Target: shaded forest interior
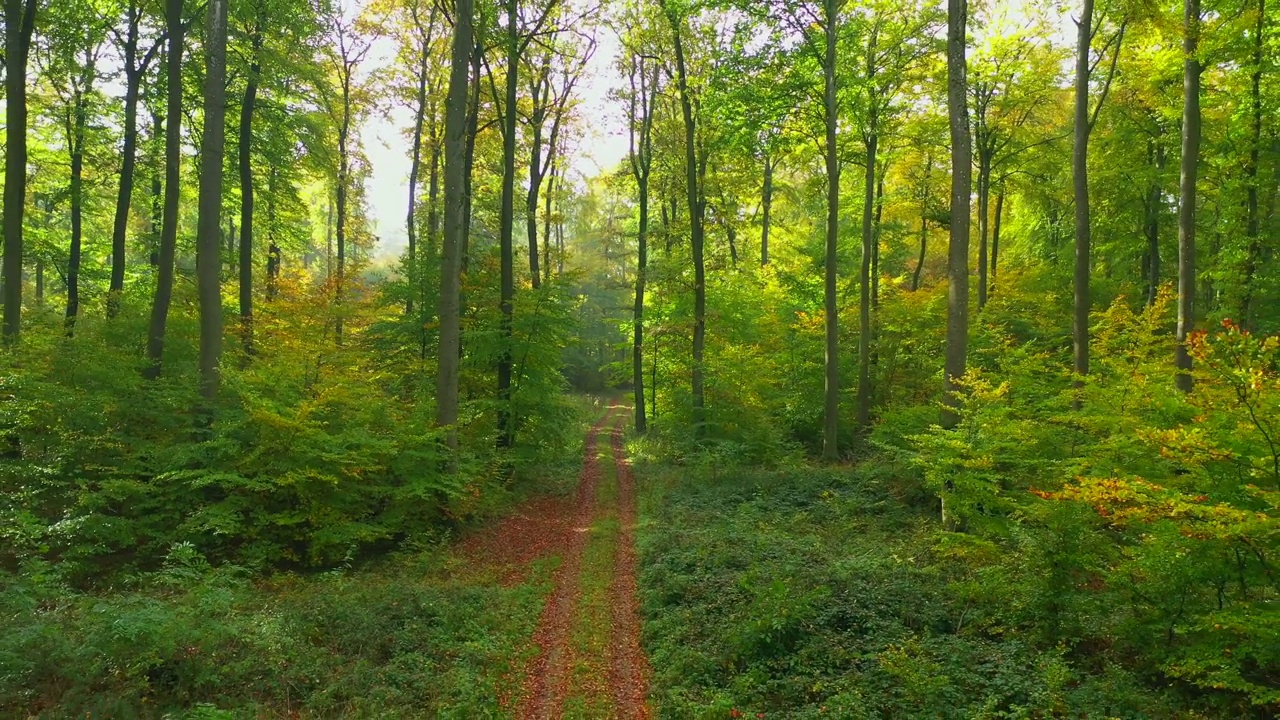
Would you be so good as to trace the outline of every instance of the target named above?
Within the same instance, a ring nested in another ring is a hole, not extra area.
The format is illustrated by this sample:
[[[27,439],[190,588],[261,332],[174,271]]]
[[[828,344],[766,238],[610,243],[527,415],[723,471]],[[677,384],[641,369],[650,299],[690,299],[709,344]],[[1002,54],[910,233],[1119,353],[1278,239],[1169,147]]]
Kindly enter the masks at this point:
[[[565,588],[563,547],[537,540],[512,569],[455,541],[584,490],[601,419],[630,415],[591,504],[576,614],[627,628],[636,649],[629,693],[648,683],[647,703],[595,698],[582,680],[608,644],[582,621],[565,632],[580,661],[562,714],[568,717],[1178,717],[1273,717],[1280,709],[1280,55],[1274,0],[907,2],[903,0],[3,0],[5,105],[0,423],[0,713],[24,716],[275,717],[520,715],[521,673],[539,665],[538,617]],[[387,151],[407,158],[407,178],[378,165]],[[611,614],[611,592],[637,607]]]

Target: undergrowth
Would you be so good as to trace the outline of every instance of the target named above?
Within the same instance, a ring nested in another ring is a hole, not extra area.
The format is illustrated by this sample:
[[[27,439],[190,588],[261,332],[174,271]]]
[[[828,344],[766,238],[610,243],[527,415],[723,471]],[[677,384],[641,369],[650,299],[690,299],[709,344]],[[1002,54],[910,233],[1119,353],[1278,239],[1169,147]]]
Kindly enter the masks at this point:
[[[1036,569],[1004,561],[994,547],[978,538],[939,530],[935,518],[907,502],[919,492],[896,478],[899,468],[868,463],[857,469],[701,470],[652,464],[639,468],[642,518],[638,536],[645,645],[655,671],[652,697],[659,718],[785,717],[790,718],[1038,718],[1042,717],[1171,718],[1241,717],[1246,711],[1227,696],[1204,695],[1160,679],[1103,645],[1065,638],[1051,642],[1023,621],[1019,609],[1034,591]]]
[[[358,572],[338,570],[311,577],[284,575],[253,582],[248,574],[233,567],[211,568],[190,545],[180,545],[171,552],[162,569],[106,596],[83,595],[40,572],[0,576],[0,716],[46,718],[81,717],[122,718],[424,717],[459,718],[500,717],[499,698],[514,694],[512,666],[528,656],[528,639],[549,585],[550,563],[539,563],[526,583],[509,588],[440,548],[424,549]]]

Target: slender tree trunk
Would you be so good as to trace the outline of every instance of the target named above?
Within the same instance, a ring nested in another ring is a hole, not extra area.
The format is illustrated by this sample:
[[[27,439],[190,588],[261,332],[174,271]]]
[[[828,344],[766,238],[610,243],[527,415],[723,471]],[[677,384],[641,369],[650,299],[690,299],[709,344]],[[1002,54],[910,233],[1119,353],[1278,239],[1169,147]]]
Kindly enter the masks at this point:
[[[342,115],[338,130],[339,165],[336,186],[336,223],[335,228],[337,256],[334,302],[336,312],[335,325],[335,341],[340,347],[343,343],[344,315],[343,304],[344,300],[346,260],[348,201],[351,162],[349,145],[352,113],[351,70],[344,64],[344,74],[342,78]]]
[[[931,156],[926,159],[922,188],[920,215],[920,248],[916,268],[913,275],[912,286],[912,292],[918,291],[920,285],[921,277],[926,256],[928,237],[927,219],[928,209],[928,184],[932,169],[933,158]]]
[[[701,437],[705,432],[705,411],[703,358],[705,345],[705,312],[706,294],[704,252],[704,213],[705,209],[700,182],[699,163],[697,148],[697,126],[693,108],[693,99],[689,88],[680,19],[668,8],[667,13],[673,31],[678,83],[685,133],[686,186],[690,213],[690,230],[692,258],[694,267],[694,316],[691,389],[695,435]],[[836,0],[826,0],[832,4]]]
[[[530,151],[528,175],[528,190],[526,196],[526,226],[530,275],[532,287],[536,289],[541,288],[541,272],[539,259],[537,214],[539,205],[539,193],[541,188],[543,167],[542,154],[543,136],[542,120],[536,120],[533,124],[533,136],[530,143]]]
[[[122,160],[112,234],[111,271],[107,307],[107,316],[114,319],[119,313],[125,278],[128,225],[136,165],[137,143],[137,120],[140,89],[144,68],[140,68],[137,61],[140,12],[137,0],[131,0],[127,8],[125,45],[123,51],[125,86]]]
[[[1147,307],[1154,305],[1159,291],[1161,257],[1159,237],[1160,217],[1163,207],[1163,192],[1159,178],[1163,171],[1165,160],[1164,149],[1158,140],[1153,142],[1151,152],[1151,161],[1156,171],[1157,179],[1153,180],[1148,194],[1145,230],[1148,246],[1147,254],[1148,258],[1147,271],[1148,278]]]
[[[556,224],[557,246],[557,276],[563,276],[564,270],[566,251],[564,229],[564,224],[563,220],[558,220]]]
[[[644,326],[644,310],[648,249],[649,200],[648,185],[648,174],[647,169],[639,183],[639,223],[637,239],[638,247],[638,258],[635,285],[635,298],[633,316],[633,373],[635,420],[636,433],[643,434],[647,431],[645,411],[644,369],[643,360]]]
[[[1073,325],[1073,356],[1076,387],[1082,387],[1089,370],[1089,336],[1091,235],[1088,178],[1089,109],[1090,45],[1093,35],[1094,0],[1083,0],[1083,7],[1078,27],[1075,85],[1074,140],[1072,168],[1075,205],[1075,247]],[[1075,403],[1078,408],[1081,401],[1077,396]]]
[[[553,157],[550,162],[550,170],[547,189],[544,195],[543,228],[543,260],[542,265],[543,281],[549,283],[552,275],[552,223],[551,219],[554,193],[556,185],[558,170],[558,163]]]
[[[159,251],[164,215],[164,194],[163,190],[165,133],[164,120],[158,110],[152,113],[152,144],[156,158],[161,159],[151,174],[151,216],[149,222],[149,241],[150,249],[148,255],[150,267],[157,268],[159,264]]]
[[[991,180],[991,164],[990,151],[983,148],[980,142],[979,147],[979,171],[977,196],[978,200],[979,247],[978,252],[978,306],[979,312],[984,308],[988,298],[988,252],[990,186]]]
[[[470,131],[468,83],[474,45],[473,32],[473,0],[456,0],[444,140],[444,230],[441,254],[441,276],[439,310],[440,326],[436,402],[437,407],[436,424],[445,431],[446,445],[456,451],[461,344],[460,321],[460,282],[462,246],[466,230],[467,198],[469,166],[467,137]]]
[[[871,303],[873,311],[879,309],[881,272],[880,263],[880,245],[885,186],[884,178],[887,173],[887,167],[881,169],[877,182],[872,236],[871,277]]]
[[[989,294],[994,294],[996,290],[1001,230],[1005,199],[1005,194],[1003,188],[997,194],[992,239],[990,262],[990,283]]]
[[[948,0],[948,26],[947,47],[948,75],[948,100],[952,169],[948,282],[948,311],[944,384],[945,396],[941,423],[943,427],[952,428],[959,422],[959,381],[966,372],[969,292],[969,242],[970,238],[972,151],[968,116],[966,42],[967,0]],[[954,525],[954,519],[948,515],[945,492],[943,502],[944,525]]]
[[[45,282],[44,278],[45,270],[45,266],[43,257],[36,257],[36,275],[35,302],[37,307],[43,307],[45,298]]]
[[[172,296],[180,195],[181,145],[182,86],[183,82],[182,62],[185,27],[183,21],[183,0],[167,0],[166,29],[168,39],[165,144],[165,180],[163,220],[159,249],[156,288],[149,327],[147,351],[148,364],[144,374],[152,380],[160,376],[168,312]]]
[[[91,89],[86,81],[76,92],[73,111],[72,132],[68,139],[71,150],[70,163],[71,238],[67,270],[67,300],[65,318],[65,329],[67,336],[73,335],[79,309],[79,285],[82,256],[83,224],[83,183],[84,147],[87,116],[87,96]],[[95,70],[90,67],[85,79]]]
[[[431,140],[431,157],[428,184],[428,194],[427,243],[426,254],[428,258],[436,256],[439,252],[440,232],[440,174],[442,158],[442,144],[439,129],[439,123],[436,117],[437,108],[432,100],[428,130]]]
[[[505,448],[514,445],[514,420],[511,407],[513,319],[514,281],[514,198],[518,87],[518,69],[520,57],[518,26],[518,0],[506,0],[508,28],[506,42],[506,84],[502,120],[503,134],[503,171],[502,180],[499,241],[501,278],[500,283],[500,348],[497,371],[498,419],[498,446]]]
[[[263,43],[261,31],[256,28],[251,37],[251,49],[252,55],[241,109],[239,151],[238,157],[242,200],[241,211],[239,254],[239,309],[243,350],[248,355],[253,353],[253,239],[254,185],[252,159],[253,123],[260,72],[260,51]]]
[[[222,302],[221,298],[219,232],[221,217],[225,131],[225,91],[227,24],[227,0],[209,0],[205,56],[204,123],[201,143],[197,233],[197,278],[200,313],[200,347],[199,360],[201,393],[207,401],[215,400],[219,387],[219,368],[222,340]]]
[[[859,275],[860,294],[858,355],[859,359],[856,415],[859,429],[865,432],[870,426],[871,385],[870,370],[871,344],[871,309],[872,301],[871,272],[873,257],[876,178],[876,160],[878,145],[878,136],[875,130],[875,118],[871,117],[872,129],[866,140],[865,146],[867,159],[865,172],[862,225],[862,253]]]
[[[773,185],[774,165],[773,158],[766,153],[764,160],[764,176],[762,194],[762,218],[761,241],[761,267],[767,266],[769,262],[769,243],[772,219],[771,217],[773,197]]]
[[[1201,134],[1200,79],[1202,69],[1198,58],[1200,27],[1200,0],[1184,0],[1184,106],[1183,110],[1179,221],[1179,262],[1177,344],[1175,361],[1176,385],[1180,391],[1189,392],[1193,389],[1192,360],[1187,347],[1187,338],[1194,324],[1194,305],[1196,282],[1195,231],[1198,169]]]
[[[267,262],[267,288],[266,299],[271,302],[277,298],[282,259],[281,250],[275,242],[275,192],[277,176],[277,169],[273,166],[268,172],[267,205],[268,257]]]
[[[1248,177],[1246,235],[1249,239],[1244,266],[1243,290],[1239,308],[1239,322],[1243,328],[1253,328],[1252,309],[1254,294],[1254,281],[1261,249],[1259,210],[1259,166],[1262,137],[1263,114],[1261,84],[1264,66],[1264,58],[1266,19],[1266,0],[1258,0],[1258,15],[1254,31],[1254,43],[1252,59],[1253,71],[1251,78],[1250,112],[1252,124],[1249,162],[1246,171]]]
[[[726,234],[730,252],[731,268],[737,269],[738,255],[736,237],[736,229],[732,222],[727,220],[725,224]]]
[[[4,0],[5,24],[5,91],[6,119],[4,211],[3,215],[4,241],[3,269],[0,277],[3,281],[3,338],[6,345],[15,344],[19,338],[21,325],[22,279],[24,244],[23,232],[27,163],[27,61],[35,20],[36,0]]]
[[[838,155],[837,136],[838,114],[836,76],[838,14],[839,0],[824,0],[825,34],[824,77],[825,157],[827,181],[827,209],[824,265],[825,357],[823,459],[834,462],[839,456],[838,427],[840,380],[839,374],[837,280],[840,164]]]
[[[464,226],[459,253],[462,273],[467,273],[469,266],[469,242],[472,219],[473,175],[476,143],[478,132],[481,60],[485,51],[484,43],[477,43],[473,49],[470,79],[472,90],[469,103],[464,180],[465,184],[464,195],[465,206],[463,220]]]
[[[406,214],[408,291],[405,308],[405,316],[412,316],[420,278],[417,249],[417,187],[421,168],[422,138],[428,103],[427,88],[430,69],[430,48],[424,38],[420,46],[414,126],[412,146],[411,163],[408,185],[408,205]]]
[[[326,192],[326,278],[331,281],[333,279],[334,267],[334,201],[333,194]]]

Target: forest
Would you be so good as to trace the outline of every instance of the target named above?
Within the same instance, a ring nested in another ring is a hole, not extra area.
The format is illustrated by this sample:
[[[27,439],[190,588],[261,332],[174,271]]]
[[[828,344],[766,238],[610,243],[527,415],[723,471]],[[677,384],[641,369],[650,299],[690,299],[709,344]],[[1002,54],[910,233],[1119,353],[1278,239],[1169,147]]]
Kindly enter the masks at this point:
[[[123,718],[1271,718],[1280,715],[1280,47],[1275,0],[164,0],[2,0],[4,112],[0,367],[0,716]]]

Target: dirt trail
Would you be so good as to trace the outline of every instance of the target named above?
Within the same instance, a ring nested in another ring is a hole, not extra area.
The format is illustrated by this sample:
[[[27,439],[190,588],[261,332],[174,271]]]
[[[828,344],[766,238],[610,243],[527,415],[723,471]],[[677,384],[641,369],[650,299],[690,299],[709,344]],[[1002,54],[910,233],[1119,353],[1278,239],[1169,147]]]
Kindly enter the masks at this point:
[[[625,408],[614,407],[590,430],[585,443],[580,485],[571,500],[536,502],[509,520],[493,540],[498,555],[526,563],[550,552],[563,558],[552,578],[553,584],[532,639],[538,653],[526,668],[520,695],[513,703],[516,717],[522,720],[558,720],[564,717],[612,718],[646,720],[651,716],[646,699],[649,668],[640,643],[640,624],[636,591],[636,561],[634,538],[636,504],[634,483],[623,445],[623,429],[627,416]],[[508,543],[522,543],[525,550],[517,550]]]

